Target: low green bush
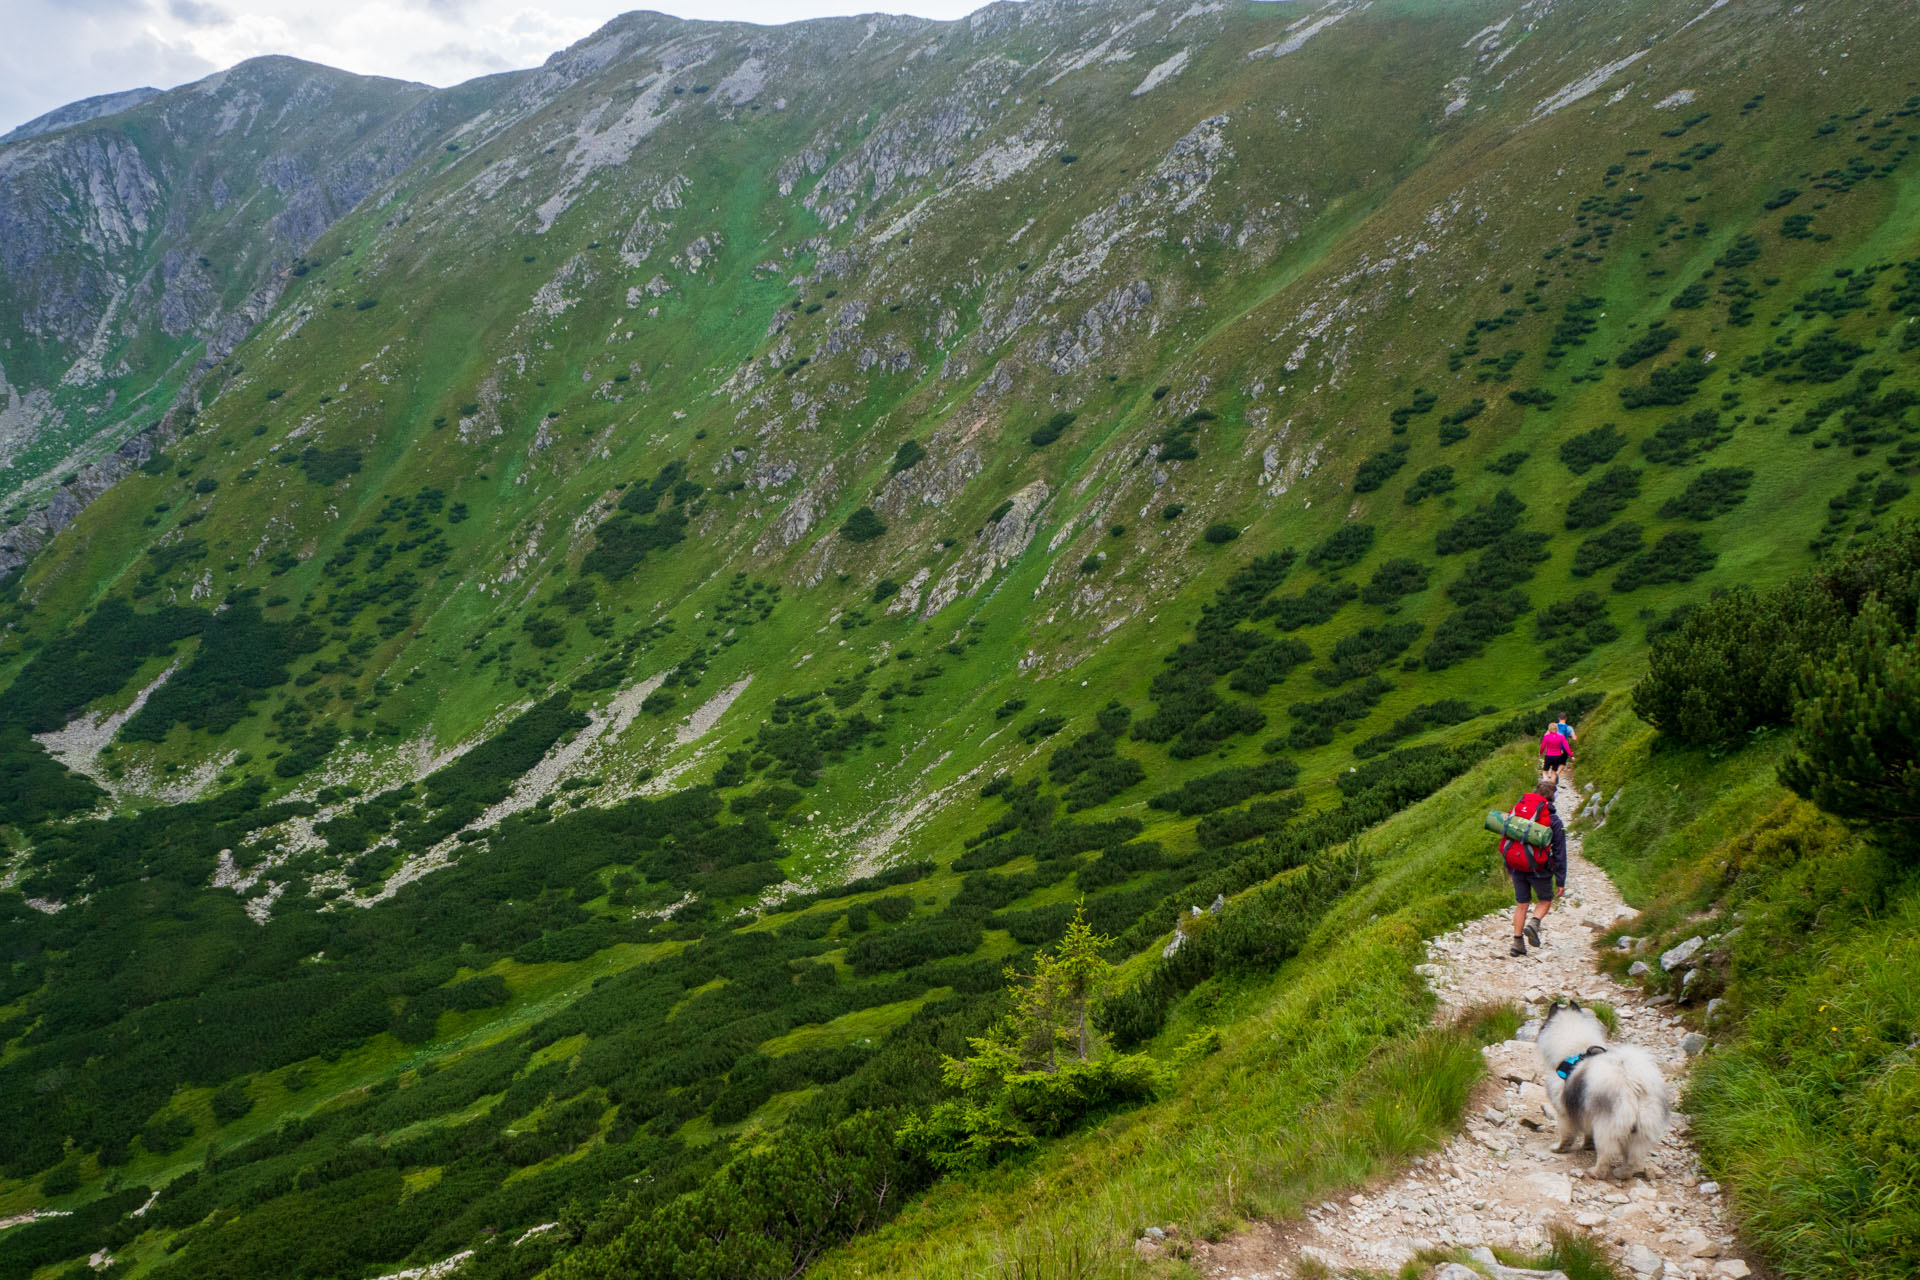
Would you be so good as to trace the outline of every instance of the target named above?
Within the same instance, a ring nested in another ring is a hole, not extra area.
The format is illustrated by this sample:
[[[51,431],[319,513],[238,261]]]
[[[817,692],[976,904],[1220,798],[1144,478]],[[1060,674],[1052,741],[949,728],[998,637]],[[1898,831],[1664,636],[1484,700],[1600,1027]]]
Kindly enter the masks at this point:
[[[1298,593],[1275,599],[1268,611],[1278,629],[1287,632],[1324,623],[1330,619],[1346,604],[1359,597],[1360,590],[1347,582],[1315,583]]]
[[[1318,700],[1294,702],[1288,709],[1294,721],[1287,738],[1288,745],[1295,750],[1306,750],[1330,743],[1336,735],[1353,729],[1381,699],[1394,690],[1394,685],[1375,675],[1354,687]]]
[[[1356,473],[1352,489],[1357,493],[1368,493],[1379,489],[1406,464],[1411,447],[1403,442],[1396,442],[1384,450],[1372,455],[1361,464]]]
[[[1029,443],[1035,447],[1044,447],[1056,442],[1077,419],[1076,413],[1061,411],[1053,414],[1039,427],[1030,434]]]
[[[1703,409],[1692,414],[1670,420],[1641,442],[1641,451],[1650,462],[1676,466],[1685,465],[1730,439],[1733,433],[1731,421],[1724,421],[1719,410]]]
[[[1653,643],[1647,674],[1633,690],[1634,710],[1666,736],[1687,744],[1722,746],[1742,740],[1751,730],[1786,725],[1792,718],[1798,676],[1805,663],[1824,665],[1870,599],[1882,602],[1897,633],[1913,634],[1920,602],[1920,525],[1905,521],[1892,531],[1867,538],[1777,588],[1728,592],[1688,612],[1677,630]]]
[[[1304,800],[1296,794],[1256,802],[1243,809],[1221,810],[1205,814],[1195,826],[1195,838],[1200,848],[1207,850],[1225,848],[1277,832],[1304,807]]]
[[[1298,781],[1299,766],[1290,760],[1276,760],[1264,765],[1238,766],[1213,772],[1191,780],[1180,787],[1154,795],[1148,802],[1150,808],[1175,812],[1183,816],[1194,816],[1237,805],[1253,796],[1289,788]]]
[[[1504,487],[1491,500],[1462,515],[1436,535],[1436,551],[1442,555],[1455,554],[1488,546],[1514,527],[1527,508],[1526,503]]]
[[[1228,688],[1257,697],[1264,695],[1271,686],[1283,682],[1294,668],[1312,658],[1312,650],[1304,643],[1289,636],[1265,642],[1249,652],[1228,680]]]
[[[1409,485],[1403,498],[1404,505],[1415,506],[1428,497],[1441,495],[1457,487],[1453,466],[1443,464],[1426,469],[1419,473]]]
[[[1375,526],[1348,522],[1309,551],[1304,560],[1308,566],[1330,573],[1352,566],[1364,558],[1374,545],[1376,534]]]
[[[1571,574],[1576,577],[1587,577],[1637,554],[1644,548],[1644,532],[1640,524],[1625,522],[1584,539],[1576,548],[1571,567]]]
[[[1413,644],[1425,629],[1419,622],[1407,622],[1360,629],[1341,638],[1330,651],[1328,665],[1315,668],[1311,674],[1322,684],[1336,686],[1361,677],[1371,675],[1396,658]]]
[[[1444,699],[1432,703],[1420,704],[1396,720],[1388,729],[1361,741],[1353,749],[1355,757],[1366,759],[1384,753],[1396,743],[1431,728],[1463,723],[1489,711],[1463,699]]]
[[[1244,974],[1271,970],[1299,952],[1328,910],[1342,895],[1369,877],[1373,868],[1352,849],[1335,847],[1254,892],[1229,903],[1220,917],[1204,916],[1182,920],[1183,944],[1171,955],[1156,961],[1147,975],[1098,1009],[1097,1022],[1121,1048],[1137,1045],[1159,1033],[1175,1001],[1214,974]]]
[[[282,461],[298,466],[308,481],[322,487],[331,487],[361,470],[362,454],[357,447],[343,446],[328,451],[309,445],[297,455],[282,455]]]
[[[1619,639],[1623,633],[1610,617],[1604,600],[1595,592],[1583,592],[1571,598],[1539,610],[1535,616],[1537,639],[1542,643],[1547,671],[1554,671],[1569,665],[1598,647]]]
[[[1157,448],[1155,456],[1157,461],[1175,461],[1195,459],[1199,456],[1195,441],[1200,428],[1207,422],[1215,420],[1218,416],[1211,410],[1202,408],[1189,413],[1173,426],[1164,431],[1156,440]]]
[[[1516,588],[1489,596],[1468,607],[1452,612],[1436,626],[1431,640],[1423,652],[1422,661],[1429,670],[1440,671],[1479,655],[1492,640],[1509,631],[1532,607],[1525,594]]]
[[[1795,750],[1780,767],[1781,782],[1847,823],[1864,828],[1905,861],[1920,861],[1920,647],[1912,618],[1901,620],[1887,603],[1871,596],[1823,660],[1803,668],[1794,712]]]
[[[1619,392],[1623,406],[1629,409],[1684,404],[1695,395],[1712,372],[1712,367],[1691,355],[1679,363],[1653,368],[1646,383],[1623,386]]]
[[[1655,323],[1644,333],[1629,343],[1616,357],[1614,363],[1621,368],[1629,368],[1663,353],[1680,337],[1679,328],[1663,323]]]
[[[1613,580],[1613,591],[1628,592],[1644,586],[1688,581],[1710,570],[1717,561],[1717,555],[1706,547],[1700,534],[1689,530],[1667,533],[1657,542],[1627,561]]]
[[[1566,504],[1564,511],[1564,527],[1570,531],[1601,527],[1618,515],[1641,491],[1641,474],[1632,468],[1616,465],[1588,484]]]
[[[1384,562],[1378,567],[1366,587],[1361,590],[1360,597],[1367,604],[1391,608],[1406,596],[1425,590],[1431,582],[1431,569],[1423,563],[1406,557],[1395,557]]]
[[[855,543],[863,543],[877,539],[886,533],[887,527],[870,506],[861,506],[840,526],[839,533],[844,540]]]
[[[1726,468],[1708,468],[1696,475],[1683,493],[1663,504],[1658,511],[1662,519],[1685,519],[1700,522],[1711,520],[1736,508],[1745,500],[1755,474],[1751,468],[1730,467]]]
[[[1573,474],[1581,475],[1596,466],[1605,465],[1630,441],[1611,423],[1605,423],[1600,427],[1574,436],[1560,446],[1559,457]]]

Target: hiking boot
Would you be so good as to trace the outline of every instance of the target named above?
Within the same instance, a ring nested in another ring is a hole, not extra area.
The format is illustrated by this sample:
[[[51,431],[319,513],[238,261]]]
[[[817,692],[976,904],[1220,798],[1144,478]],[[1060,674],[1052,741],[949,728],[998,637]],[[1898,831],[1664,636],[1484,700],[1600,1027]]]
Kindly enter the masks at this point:
[[[1525,940],[1537,948],[1541,945],[1540,925],[1538,919],[1529,919],[1524,927]]]
[[[1525,940],[1521,935],[1516,935],[1512,938],[1509,952],[1510,956],[1523,957],[1527,954],[1527,945]]]

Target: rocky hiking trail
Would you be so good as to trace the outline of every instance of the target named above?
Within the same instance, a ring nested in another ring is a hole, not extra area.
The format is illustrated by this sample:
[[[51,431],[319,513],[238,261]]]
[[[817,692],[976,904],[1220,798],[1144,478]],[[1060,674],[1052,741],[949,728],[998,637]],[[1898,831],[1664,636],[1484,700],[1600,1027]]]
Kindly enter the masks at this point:
[[[1420,1158],[1392,1181],[1310,1207],[1300,1221],[1262,1224],[1217,1244],[1196,1244],[1195,1259],[1205,1275],[1223,1280],[1270,1280],[1353,1271],[1392,1273],[1425,1249],[1467,1249],[1495,1280],[1547,1275],[1497,1266],[1490,1247],[1542,1254],[1556,1225],[1582,1233],[1605,1248],[1623,1280],[1736,1280],[1747,1276],[1717,1183],[1703,1181],[1686,1114],[1679,1112],[1646,1173],[1624,1183],[1591,1177],[1592,1152],[1555,1153],[1543,1071],[1531,1036],[1555,997],[1608,1003],[1619,1017],[1614,1040],[1640,1045],[1658,1061],[1678,1101],[1687,1064],[1706,1042],[1674,1017],[1664,997],[1648,998],[1597,969],[1595,940],[1617,922],[1636,915],[1603,872],[1584,858],[1575,818],[1588,799],[1563,780],[1556,801],[1569,827],[1569,886],[1549,917],[1541,946],[1524,959],[1509,957],[1510,905],[1428,942],[1429,963],[1420,967],[1439,998],[1438,1021],[1448,1021],[1478,1004],[1523,1005],[1528,1020],[1516,1039],[1484,1048],[1488,1073],[1468,1105],[1463,1129],[1440,1151]],[[1455,1262],[1429,1269],[1434,1280],[1472,1280],[1474,1271]]]

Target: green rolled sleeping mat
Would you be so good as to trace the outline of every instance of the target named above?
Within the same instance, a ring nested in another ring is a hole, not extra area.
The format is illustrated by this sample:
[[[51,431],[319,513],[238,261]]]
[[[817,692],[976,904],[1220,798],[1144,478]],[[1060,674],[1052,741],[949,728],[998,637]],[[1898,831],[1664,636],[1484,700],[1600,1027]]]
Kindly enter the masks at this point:
[[[1499,810],[1490,810],[1485,820],[1486,829],[1503,837],[1517,839],[1536,847],[1548,847],[1551,843],[1551,828],[1547,825],[1523,819]]]

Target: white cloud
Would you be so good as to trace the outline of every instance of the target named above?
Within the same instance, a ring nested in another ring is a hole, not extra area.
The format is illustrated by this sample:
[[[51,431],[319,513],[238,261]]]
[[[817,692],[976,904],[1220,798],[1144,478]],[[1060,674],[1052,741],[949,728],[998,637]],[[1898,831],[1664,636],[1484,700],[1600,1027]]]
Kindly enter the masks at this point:
[[[188,26],[193,27],[220,25],[232,21],[232,15],[219,5],[196,0],[169,0],[168,11],[172,16]]]
[[[8,38],[0,47],[0,132],[72,100],[144,85],[169,88],[257,55],[285,54],[354,71],[446,85],[511,68],[532,66],[644,0],[333,0],[324,4],[308,0],[0,0]],[[691,18],[771,24],[822,16],[857,14],[882,9],[944,19],[960,18],[984,0],[720,0],[652,0],[650,6]]]

